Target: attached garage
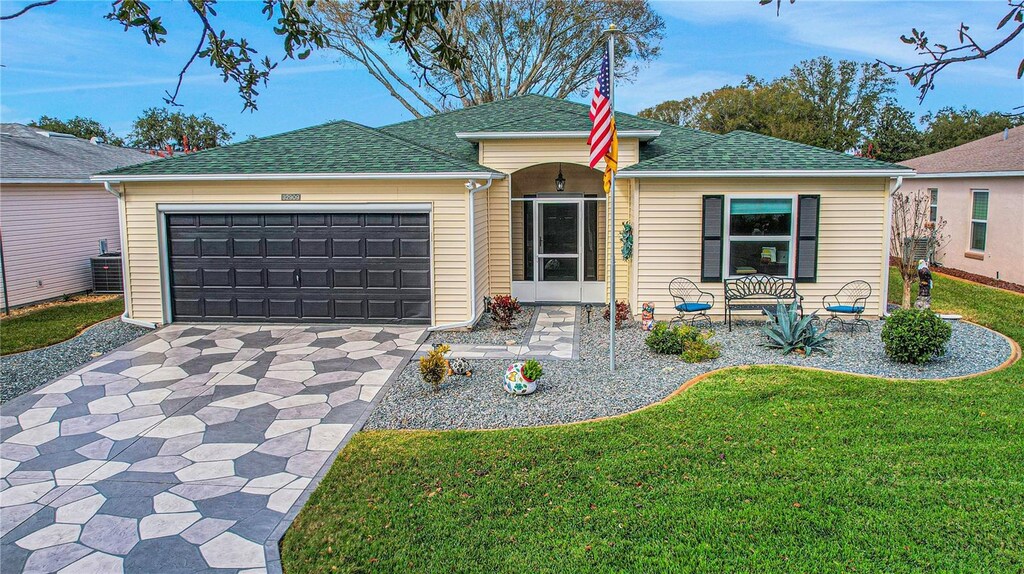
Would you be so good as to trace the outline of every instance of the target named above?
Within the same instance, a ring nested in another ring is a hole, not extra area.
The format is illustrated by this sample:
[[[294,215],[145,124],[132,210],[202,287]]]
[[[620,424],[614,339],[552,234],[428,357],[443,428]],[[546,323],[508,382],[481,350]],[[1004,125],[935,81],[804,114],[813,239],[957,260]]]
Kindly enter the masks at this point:
[[[318,213],[301,212],[191,213],[174,211],[164,214],[171,320],[191,322],[316,322],[429,324],[431,319],[430,216],[426,211],[356,213],[352,212]]]

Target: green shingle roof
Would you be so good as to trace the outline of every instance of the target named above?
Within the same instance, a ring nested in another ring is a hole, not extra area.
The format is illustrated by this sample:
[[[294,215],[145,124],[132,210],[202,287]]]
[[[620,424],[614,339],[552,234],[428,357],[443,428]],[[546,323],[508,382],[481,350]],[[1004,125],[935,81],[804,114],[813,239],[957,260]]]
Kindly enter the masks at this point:
[[[758,134],[742,131],[736,131],[713,139],[702,145],[662,155],[642,161],[620,171],[625,176],[639,172],[671,172],[772,170],[841,171],[849,170],[864,171],[877,170],[882,171],[907,170],[902,166],[847,154]]]
[[[422,174],[456,172],[484,173],[493,171],[476,163],[474,158],[468,161],[432,150],[394,135],[347,121],[339,121],[212,149],[104,172],[99,175],[197,175],[318,173],[347,174],[395,173]]]
[[[525,95],[381,127],[376,129],[346,121],[330,123],[231,145],[103,172],[104,176],[183,176],[285,174],[398,174],[485,173],[493,171],[477,163],[478,145],[455,135],[464,132],[586,132],[591,128],[588,105],[537,95]],[[622,170],[623,175],[640,172],[771,170],[884,170],[905,169],[900,166],[746,132],[735,132],[722,136],[622,113],[615,113],[619,131],[659,130],[661,135],[640,145],[640,163]]]

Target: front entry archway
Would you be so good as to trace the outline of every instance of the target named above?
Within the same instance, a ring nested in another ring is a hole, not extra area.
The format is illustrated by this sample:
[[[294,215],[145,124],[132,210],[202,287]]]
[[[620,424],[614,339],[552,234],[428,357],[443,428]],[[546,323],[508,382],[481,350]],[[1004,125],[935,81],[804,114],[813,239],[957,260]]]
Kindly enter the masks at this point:
[[[545,164],[521,170],[513,175],[512,213],[513,295],[524,302],[604,302],[606,292],[605,279],[607,233],[605,200],[600,172],[581,166],[566,164]],[[559,169],[565,174],[566,183],[564,191],[555,191],[554,179]]]

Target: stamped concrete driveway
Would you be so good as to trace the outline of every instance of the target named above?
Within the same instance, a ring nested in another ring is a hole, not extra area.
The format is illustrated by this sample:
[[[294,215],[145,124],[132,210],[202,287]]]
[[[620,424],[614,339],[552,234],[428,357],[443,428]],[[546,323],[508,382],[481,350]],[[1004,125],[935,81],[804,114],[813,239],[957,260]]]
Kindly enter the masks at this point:
[[[78,371],[4,405],[0,414],[0,570],[7,572],[79,572],[84,573],[247,572],[279,571],[276,543],[346,438],[361,426],[376,395],[419,346],[423,328],[388,327],[171,325],[97,360]]]

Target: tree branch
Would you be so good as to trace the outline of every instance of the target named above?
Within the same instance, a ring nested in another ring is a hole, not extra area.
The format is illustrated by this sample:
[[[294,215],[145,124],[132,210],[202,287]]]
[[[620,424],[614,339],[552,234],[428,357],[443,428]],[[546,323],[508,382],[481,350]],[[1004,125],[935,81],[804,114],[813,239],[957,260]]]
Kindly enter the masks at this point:
[[[41,1],[35,2],[25,6],[20,10],[12,14],[4,16],[0,16],[0,20],[10,20],[21,16],[22,15],[35,8],[51,5],[57,2],[57,0],[43,0]]]

